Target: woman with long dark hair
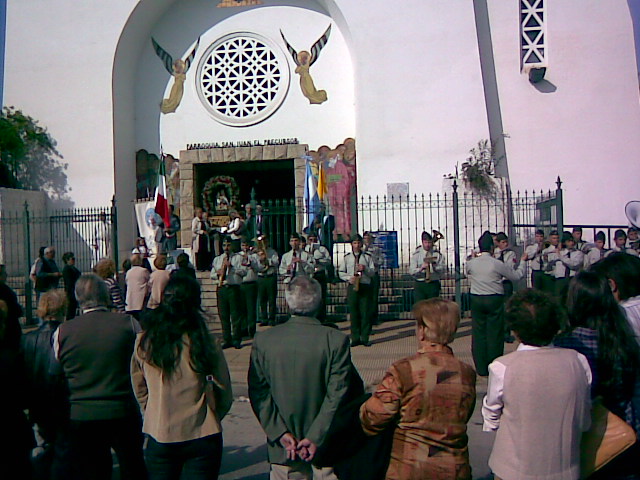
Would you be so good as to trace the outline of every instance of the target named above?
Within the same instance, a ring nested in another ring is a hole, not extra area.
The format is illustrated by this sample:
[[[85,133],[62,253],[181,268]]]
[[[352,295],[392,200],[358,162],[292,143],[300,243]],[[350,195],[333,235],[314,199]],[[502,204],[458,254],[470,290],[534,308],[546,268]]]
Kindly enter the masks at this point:
[[[143,431],[149,437],[145,455],[150,479],[199,479],[217,479],[219,471],[222,451],[221,420],[230,408],[232,401],[231,385],[227,365],[220,347],[207,328],[201,307],[200,286],[195,279],[179,276],[171,278],[165,289],[164,298],[160,306],[145,317],[144,330],[138,337],[131,365],[132,379],[136,396],[144,413]],[[207,401],[207,382],[215,383],[218,387],[215,408]]]
[[[640,394],[636,386],[640,363],[640,347],[636,341],[631,327],[622,309],[613,296],[609,282],[605,276],[591,271],[584,271],[577,274],[569,286],[567,304],[570,326],[570,330],[554,339],[555,346],[574,349],[586,356],[591,368],[593,376],[591,398],[602,397],[602,404],[634,428],[636,434],[640,434],[640,412],[635,412],[634,401]],[[640,450],[636,444],[590,478],[614,479],[623,478],[633,479],[640,478],[640,467],[636,460]]]

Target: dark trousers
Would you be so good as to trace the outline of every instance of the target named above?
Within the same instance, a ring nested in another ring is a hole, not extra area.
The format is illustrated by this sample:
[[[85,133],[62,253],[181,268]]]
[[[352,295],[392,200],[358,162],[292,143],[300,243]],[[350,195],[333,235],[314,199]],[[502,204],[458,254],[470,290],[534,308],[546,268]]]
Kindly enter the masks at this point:
[[[38,421],[38,430],[40,435],[44,441],[44,452],[38,457],[33,459],[35,478],[41,479],[60,480],[70,480],[74,478],[72,472],[72,463],[70,437],[68,425],[55,422],[49,424]]]
[[[218,478],[221,462],[223,442],[221,433],[185,442],[165,443],[159,443],[149,436],[145,454],[145,458],[149,474],[149,480],[214,480]]]
[[[414,303],[417,303],[418,301],[437,297],[440,295],[441,287],[440,281],[423,282],[419,281],[414,281]]]
[[[147,478],[143,454],[143,447],[142,420],[138,414],[116,419],[84,421],[71,421],[70,428],[70,439],[74,469],[76,469],[76,477],[80,480],[112,480],[112,461],[111,448],[115,451],[119,464],[121,480],[135,480]]]
[[[531,282],[532,288],[539,290],[544,290],[544,276],[546,276],[542,270],[532,270],[531,275]]]
[[[477,295],[471,294],[471,301],[472,329],[472,354],[478,375],[484,376],[488,375],[488,365],[496,358],[502,355],[504,351],[504,295]]]
[[[370,300],[370,305],[371,309],[370,316],[372,324],[379,324],[379,316],[378,307],[379,303],[380,281],[380,275],[376,272],[372,278],[370,292],[371,297]]]
[[[242,310],[242,321],[241,325],[242,331],[246,331],[249,336],[253,337],[256,331],[256,323],[257,319],[256,312],[258,287],[256,282],[242,283],[240,288],[242,301],[241,300]]]
[[[545,273],[543,277],[542,284],[542,290],[547,293],[551,295],[555,295],[555,277],[551,275],[549,275]]]
[[[566,303],[569,285],[570,281],[570,276],[565,278],[556,278],[554,283],[555,295],[557,299],[561,306],[566,307]]]
[[[368,342],[371,331],[370,310],[369,306],[370,294],[370,285],[360,283],[358,291],[355,291],[354,286],[349,284],[347,291],[347,299],[350,316],[351,330],[351,339],[357,341]]]
[[[258,277],[258,298],[260,322],[275,325],[276,317],[277,280],[276,274],[270,277]]]
[[[223,339],[224,343],[240,343],[242,339],[241,331],[240,312],[239,307],[241,299],[240,285],[224,285],[218,287],[217,292],[218,311],[221,321],[223,333]]]
[[[318,273],[314,274],[314,279],[317,280],[321,287],[321,303],[318,311],[315,317],[322,322],[326,322],[326,317],[327,307],[326,303],[327,295],[327,283],[328,283],[326,274],[323,271]]]

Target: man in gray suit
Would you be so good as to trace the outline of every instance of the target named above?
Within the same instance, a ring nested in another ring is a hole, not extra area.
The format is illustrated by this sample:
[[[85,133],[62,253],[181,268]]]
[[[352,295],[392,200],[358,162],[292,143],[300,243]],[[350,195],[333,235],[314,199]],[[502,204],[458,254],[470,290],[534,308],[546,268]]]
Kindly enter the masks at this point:
[[[321,300],[321,289],[318,281],[306,276],[297,276],[287,285],[285,296],[292,317],[285,323],[257,334],[254,341],[248,378],[249,394],[253,410],[267,436],[268,454],[271,465],[270,480],[293,478],[288,475],[295,474],[295,478],[337,480],[332,467],[319,468],[312,465],[317,448],[323,443],[335,413],[348,388],[351,363],[348,337],[338,330],[324,325],[314,317]]]

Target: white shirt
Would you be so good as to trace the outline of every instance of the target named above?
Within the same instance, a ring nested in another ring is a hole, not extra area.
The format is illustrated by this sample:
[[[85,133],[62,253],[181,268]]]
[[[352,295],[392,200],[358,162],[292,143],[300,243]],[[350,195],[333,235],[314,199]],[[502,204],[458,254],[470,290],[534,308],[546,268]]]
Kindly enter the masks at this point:
[[[526,247],[525,252],[528,258],[529,263],[531,270],[538,271],[543,269],[543,264],[542,251],[541,249],[539,253],[539,247],[537,243]]]
[[[433,257],[434,262],[431,263],[430,281],[441,280],[441,274],[446,270],[446,266],[444,256],[438,251],[432,250],[426,251],[423,246],[418,246],[412,255],[410,261],[410,274],[418,281],[426,282],[426,272],[423,268],[425,257]]]
[[[636,296],[628,299],[624,301],[620,302],[620,306],[624,309],[626,316],[630,324],[634,331],[637,340],[640,344],[640,296]]]
[[[503,393],[505,373],[507,366],[496,360],[489,365],[489,376],[487,392],[483,400],[482,411],[483,421],[483,431],[492,431],[498,429],[503,407]],[[583,366],[589,385],[591,385],[592,379],[591,369],[585,356],[576,352],[579,362]],[[516,351],[535,350],[542,348],[556,348],[547,346],[541,347],[522,344],[518,346]]]
[[[637,257],[640,256],[636,250],[626,247],[625,247],[624,251],[620,248],[616,246],[613,246],[609,251],[607,254],[608,255],[615,252],[623,252]]]
[[[556,259],[554,269],[554,275],[556,279],[575,276],[582,267],[584,263],[584,254],[578,250],[572,250],[562,249]]]

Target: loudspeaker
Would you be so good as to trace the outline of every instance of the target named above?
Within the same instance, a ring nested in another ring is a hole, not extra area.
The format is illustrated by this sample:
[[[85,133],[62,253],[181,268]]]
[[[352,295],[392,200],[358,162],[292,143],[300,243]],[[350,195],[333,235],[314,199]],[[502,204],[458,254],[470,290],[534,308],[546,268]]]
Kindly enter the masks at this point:
[[[543,80],[546,72],[546,67],[540,67],[538,68],[534,67],[529,70],[529,81],[532,83],[538,83]]]
[[[638,228],[640,228],[640,201],[631,201],[626,204],[625,209],[625,213],[629,221],[631,226]]]

